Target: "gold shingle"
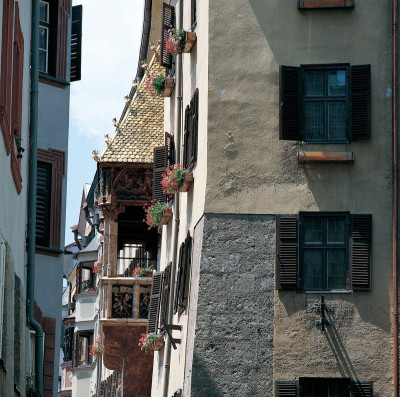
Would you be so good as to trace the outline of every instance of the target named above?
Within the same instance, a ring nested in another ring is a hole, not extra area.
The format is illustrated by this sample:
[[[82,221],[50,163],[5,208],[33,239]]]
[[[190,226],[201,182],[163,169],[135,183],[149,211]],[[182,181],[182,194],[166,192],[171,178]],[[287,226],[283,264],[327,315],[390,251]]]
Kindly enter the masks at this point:
[[[149,76],[149,72],[153,75],[160,73],[165,73],[165,69],[160,66],[159,59],[159,50],[158,48],[151,61],[148,69],[131,102],[131,109],[127,111],[126,115],[110,143],[101,156],[99,162],[105,163],[110,162],[153,163],[153,152],[155,147],[164,145],[164,133],[163,129],[164,111],[164,97],[151,96],[151,93],[145,89]]]

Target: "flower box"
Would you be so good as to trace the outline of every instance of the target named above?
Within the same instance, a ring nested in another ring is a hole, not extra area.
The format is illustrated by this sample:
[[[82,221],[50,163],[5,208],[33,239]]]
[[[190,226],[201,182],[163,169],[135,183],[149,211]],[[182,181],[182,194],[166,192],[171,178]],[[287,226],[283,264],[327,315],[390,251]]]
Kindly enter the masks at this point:
[[[164,97],[169,97],[171,96],[174,89],[175,84],[174,82],[174,78],[166,78],[165,81],[165,86],[162,95]]]
[[[185,53],[190,53],[196,41],[196,33],[194,32],[186,32],[185,41],[185,45],[183,51]]]
[[[182,186],[179,187],[178,191],[181,192],[187,192],[190,188],[193,182],[193,174],[189,172],[188,172],[184,174],[184,178]]]
[[[156,351],[162,350],[161,349],[164,345],[164,340],[162,339],[157,339],[159,338],[155,339],[154,343],[155,344],[151,345],[151,350]]]
[[[172,209],[170,208],[164,208],[163,211],[161,219],[159,224],[162,225],[167,225],[169,221],[172,217]]]

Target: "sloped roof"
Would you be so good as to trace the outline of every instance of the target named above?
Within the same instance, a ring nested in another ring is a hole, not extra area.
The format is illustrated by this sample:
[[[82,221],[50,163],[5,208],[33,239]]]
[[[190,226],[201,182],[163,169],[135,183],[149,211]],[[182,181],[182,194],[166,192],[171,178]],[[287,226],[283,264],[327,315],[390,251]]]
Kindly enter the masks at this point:
[[[131,100],[130,107],[110,143],[100,157],[99,163],[153,163],[153,151],[155,147],[164,145],[164,134],[163,130],[164,122],[164,97],[152,96],[150,92],[145,89],[149,76],[149,72],[153,76],[159,73],[165,73],[165,69],[160,66],[159,57],[159,49],[157,49],[137,90],[134,96]]]

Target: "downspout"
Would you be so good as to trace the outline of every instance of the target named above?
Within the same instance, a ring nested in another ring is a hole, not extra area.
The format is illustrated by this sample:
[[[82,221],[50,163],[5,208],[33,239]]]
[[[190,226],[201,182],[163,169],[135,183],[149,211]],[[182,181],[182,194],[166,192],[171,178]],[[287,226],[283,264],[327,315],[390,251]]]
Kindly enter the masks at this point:
[[[392,13],[392,138],[393,142],[392,149],[393,182],[392,203],[393,211],[392,230],[393,234],[392,245],[393,254],[392,258],[393,276],[393,339],[394,381],[394,396],[399,397],[399,368],[398,353],[399,349],[398,332],[398,283],[397,254],[397,243],[398,205],[398,143],[397,130],[398,126],[397,105],[397,44],[398,46],[397,37],[398,23],[397,19],[398,7],[398,0],[393,0],[392,3],[393,8]]]
[[[179,221],[179,192],[176,192],[174,196],[173,210],[174,220],[172,234],[172,255],[171,274],[169,290],[169,302],[167,323],[172,325],[173,317],[174,287],[174,282],[176,274],[176,268],[178,245]],[[180,161],[181,147],[182,119],[182,54],[176,55],[176,121],[176,134],[174,134],[177,161]],[[165,348],[165,366],[162,397],[168,397],[168,393],[171,353],[171,343],[168,337]],[[180,0],[178,4],[178,12],[179,18],[177,22],[177,28],[182,30],[183,11],[182,0]]]
[[[27,322],[35,330],[35,359],[36,381],[36,387],[39,393],[39,397],[43,395],[43,351],[44,347],[43,338],[43,331],[41,325],[34,319],[34,295],[35,273],[35,252],[36,230],[36,207],[37,185],[37,146],[38,124],[38,89],[39,67],[39,0],[32,0],[32,22],[31,55],[31,92],[30,115],[30,142],[29,165],[29,180],[28,203],[28,237],[27,260]]]

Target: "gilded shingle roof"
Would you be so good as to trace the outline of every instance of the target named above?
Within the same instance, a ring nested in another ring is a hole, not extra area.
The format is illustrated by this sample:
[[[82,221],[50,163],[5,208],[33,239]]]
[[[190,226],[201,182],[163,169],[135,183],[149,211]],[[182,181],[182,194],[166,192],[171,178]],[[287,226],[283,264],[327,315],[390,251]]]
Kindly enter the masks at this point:
[[[125,163],[153,163],[153,151],[155,147],[164,145],[164,134],[163,130],[164,116],[164,98],[157,96],[151,96],[150,91],[146,90],[145,87],[149,77],[149,73],[154,76],[159,73],[165,73],[165,69],[160,66],[158,49],[155,53],[147,69],[146,73],[130,103],[130,107],[111,141],[100,157],[99,162],[104,163],[112,162]]]

